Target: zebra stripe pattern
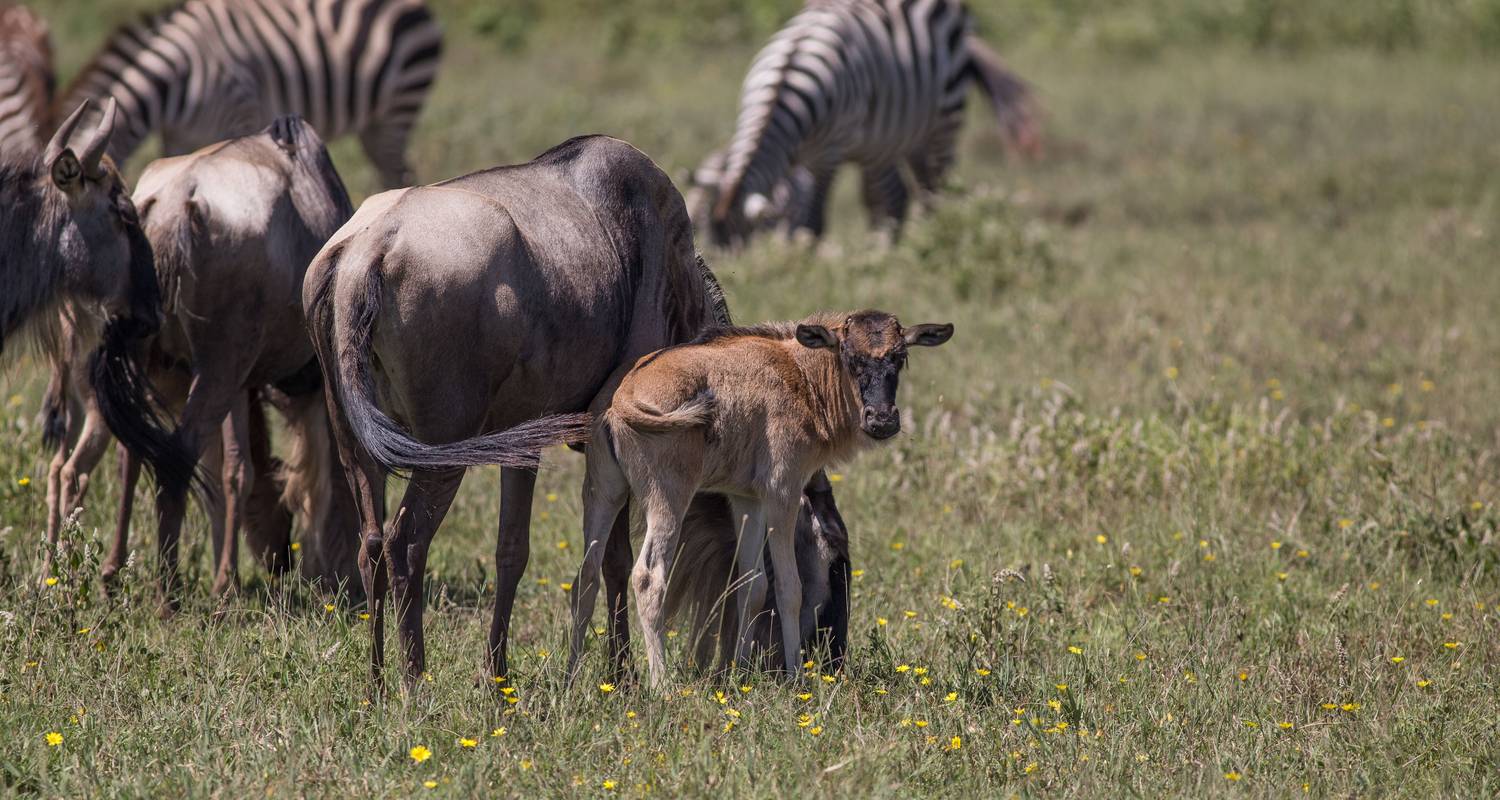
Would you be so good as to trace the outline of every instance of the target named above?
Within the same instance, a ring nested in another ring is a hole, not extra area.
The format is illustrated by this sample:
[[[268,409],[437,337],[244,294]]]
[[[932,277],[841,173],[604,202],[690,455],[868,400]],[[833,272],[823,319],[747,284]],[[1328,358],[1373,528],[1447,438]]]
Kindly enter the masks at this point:
[[[59,109],[75,108],[83,99],[112,96],[118,101],[121,119],[110,153],[122,162],[153,132],[161,131],[166,154],[182,154],[226,138],[253,133],[278,117],[293,113],[309,121],[325,140],[355,133],[388,186],[408,185],[412,179],[404,151],[436,73],[441,55],[441,31],[423,0],[191,0],[116,32],[63,96]]]
[[[1000,63],[975,64],[972,50],[983,46],[973,35],[970,15],[958,0],[815,0],[775,35],[756,57],[743,84],[736,131],[726,151],[709,231],[718,244],[729,244],[764,226],[765,215],[783,206],[775,198],[786,193],[783,183],[803,168],[812,174],[811,197],[793,204],[802,216],[791,223],[821,236],[827,199],[837,166],[850,160],[861,167],[865,202],[877,226],[898,229],[909,203],[908,180],[925,193],[935,191],[952,162],[968,90],[974,78],[989,86],[1001,76],[1009,78],[1010,106],[1026,102],[1025,86],[1000,67],[999,77],[991,67]]]
[[[23,6],[6,5],[0,8],[0,156],[8,157],[33,155],[39,152],[46,136],[50,131],[45,130],[54,84],[50,38],[46,23]]]

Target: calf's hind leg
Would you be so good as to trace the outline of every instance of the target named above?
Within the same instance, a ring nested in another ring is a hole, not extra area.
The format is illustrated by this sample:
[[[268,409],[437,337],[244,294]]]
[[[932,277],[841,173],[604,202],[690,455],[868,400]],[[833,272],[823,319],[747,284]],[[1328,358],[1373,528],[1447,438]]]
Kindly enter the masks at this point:
[[[668,583],[678,546],[682,522],[692,494],[692,487],[674,491],[658,482],[649,493],[638,497],[644,510],[646,523],[646,534],[632,574],[632,584],[636,594],[638,616],[641,622],[652,689],[661,690],[666,686],[667,670],[665,655],[665,616]]]
[[[584,557],[572,592],[572,610],[573,622],[567,673],[570,681],[576,674],[588,628],[591,624],[602,570],[618,535],[623,535],[627,554],[629,546],[628,518],[623,512],[629,499],[629,486],[605,443],[601,443],[586,450],[588,460],[583,492],[584,514]],[[612,629],[614,624],[615,599],[611,590],[610,611]],[[619,568],[611,563],[611,571]],[[618,524],[624,517],[624,525]]]

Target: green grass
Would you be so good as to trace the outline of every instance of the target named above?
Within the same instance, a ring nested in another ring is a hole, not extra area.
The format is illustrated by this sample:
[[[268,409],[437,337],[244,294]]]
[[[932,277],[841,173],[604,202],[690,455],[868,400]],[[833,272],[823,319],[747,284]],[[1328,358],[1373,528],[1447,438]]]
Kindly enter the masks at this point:
[[[841,468],[840,499],[854,542],[854,651],[846,674],[793,687],[760,675],[729,683],[684,681],[668,701],[628,687],[604,694],[597,647],[579,688],[562,689],[566,597],[579,542],[578,457],[557,452],[540,480],[531,564],[515,614],[515,705],[474,687],[488,622],[498,480],[489,469],[471,474],[435,544],[427,625],[431,682],[375,706],[363,705],[367,635],[356,614],[296,587],[269,587],[247,566],[250,587],[217,616],[209,598],[205,524],[189,529],[190,603],[174,622],[156,622],[151,606],[152,530],[143,492],[129,591],[113,606],[100,602],[93,577],[118,488],[101,472],[57,586],[35,590],[45,457],[34,417],[43,375],[24,358],[1,375],[0,496],[0,795],[405,795],[498,795],[935,796],[1493,796],[1500,792],[1500,646],[1496,646],[1500,323],[1496,220],[1500,218],[1500,63],[1460,56],[1461,47],[1255,49],[1242,42],[1125,53],[1024,27],[1007,55],[1035,84],[1047,112],[1048,158],[1008,164],[977,99],[951,195],[888,250],[870,247],[850,184],[838,194],[834,236],[815,251],[767,241],[739,255],[710,254],[740,319],[792,318],[825,307],[881,306],[909,321],[955,321],[951,344],[915,355],[902,392],[915,424],[893,444]],[[505,6],[534,27],[510,42],[477,11],[446,3],[451,55],[414,152],[424,179],[527,157],[576,132],[614,132],[678,171],[730,133],[736,84],[756,42],[731,39],[765,24],[740,16],[706,34],[658,24],[620,34],[617,15],[576,34],[541,4]],[[58,22],[65,63],[77,67],[117,10]],[[358,194],[376,181],[347,141],[334,154]],[[983,7],[987,21],[1040,6]],[[433,752],[421,765],[407,755],[418,744]]]

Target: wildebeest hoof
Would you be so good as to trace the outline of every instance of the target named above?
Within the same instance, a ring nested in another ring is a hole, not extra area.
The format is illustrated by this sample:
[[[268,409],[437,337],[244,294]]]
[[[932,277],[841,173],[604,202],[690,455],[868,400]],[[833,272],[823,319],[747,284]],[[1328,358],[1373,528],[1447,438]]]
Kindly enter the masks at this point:
[[[160,600],[157,607],[157,615],[160,620],[169,620],[175,617],[180,611],[180,602],[174,599]]]

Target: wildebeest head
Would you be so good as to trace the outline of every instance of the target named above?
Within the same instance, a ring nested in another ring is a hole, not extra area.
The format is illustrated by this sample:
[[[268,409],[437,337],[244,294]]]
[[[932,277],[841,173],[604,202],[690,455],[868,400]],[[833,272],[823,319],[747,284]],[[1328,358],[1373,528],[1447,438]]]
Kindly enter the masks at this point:
[[[153,332],[160,324],[160,303],[151,251],[120,173],[105,154],[114,127],[115,103],[110,99],[97,124],[85,129],[82,123],[92,104],[87,102],[66,119],[46,147],[40,160],[10,163],[0,168],[0,201],[7,209],[3,240],[8,302],[0,302],[0,340],[61,296],[99,307],[106,317],[130,320],[133,328]]]
[[[797,342],[808,348],[825,348],[837,351],[842,367],[857,385],[862,408],[860,426],[864,433],[876,439],[888,439],[900,431],[900,415],[896,400],[900,371],[905,366],[908,348],[914,346],[938,346],[947,341],[953,333],[953,324],[920,324],[904,329],[897,318],[884,312],[869,310],[854,313],[847,318],[843,325],[832,329],[818,324],[799,324],[796,331]]]

